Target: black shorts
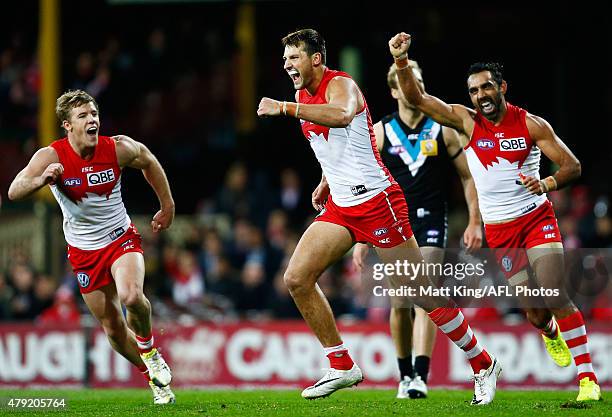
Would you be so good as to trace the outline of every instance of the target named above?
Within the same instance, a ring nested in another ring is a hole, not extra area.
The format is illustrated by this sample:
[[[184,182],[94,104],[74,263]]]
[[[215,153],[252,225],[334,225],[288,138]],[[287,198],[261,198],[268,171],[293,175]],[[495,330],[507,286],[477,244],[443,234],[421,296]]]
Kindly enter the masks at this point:
[[[416,210],[411,210],[409,214],[409,218],[412,230],[419,247],[434,247],[445,248],[447,244],[448,230],[448,222],[447,209],[443,207],[438,209],[428,209],[420,208]]]

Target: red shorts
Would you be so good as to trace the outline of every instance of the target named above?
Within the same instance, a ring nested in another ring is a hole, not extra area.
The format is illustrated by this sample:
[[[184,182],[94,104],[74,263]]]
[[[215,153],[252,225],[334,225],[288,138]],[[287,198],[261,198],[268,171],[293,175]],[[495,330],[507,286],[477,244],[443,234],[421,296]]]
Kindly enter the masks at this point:
[[[112,282],[111,267],[115,261],[125,253],[134,252],[143,253],[141,246],[142,239],[135,226],[132,224],[125,233],[115,241],[103,248],[95,250],[84,250],[68,245],[68,259],[77,278],[79,288],[81,293],[89,293],[109,284]]]
[[[408,220],[408,209],[403,192],[398,184],[394,184],[364,203],[349,207],[341,207],[336,205],[330,195],[324,209],[314,220],[337,224],[348,229],[356,242],[369,242],[377,247],[388,248],[397,246],[412,237],[413,233]]]
[[[550,201],[546,201],[532,212],[507,223],[497,224],[485,224],[485,235],[489,247],[495,249],[495,256],[506,277],[509,278],[524,269],[529,265],[526,249],[548,243],[562,241],[554,211]]]

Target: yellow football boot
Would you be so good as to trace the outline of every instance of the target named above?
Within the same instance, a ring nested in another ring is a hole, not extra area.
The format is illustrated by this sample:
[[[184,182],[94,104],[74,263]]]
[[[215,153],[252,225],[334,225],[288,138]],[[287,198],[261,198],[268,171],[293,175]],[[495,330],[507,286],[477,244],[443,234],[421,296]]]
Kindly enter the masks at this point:
[[[586,377],[580,380],[579,387],[579,393],[576,400],[579,401],[597,401],[602,400],[601,391],[599,385],[593,381]]]
[[[556,364],[561,367],[566,367],[571,364],[572,356],[570,351],[565,341],[562,336],[560,331],[558,331],[557,337],[553,339],[549,338],[544,335],[542,335],[547,351]]]

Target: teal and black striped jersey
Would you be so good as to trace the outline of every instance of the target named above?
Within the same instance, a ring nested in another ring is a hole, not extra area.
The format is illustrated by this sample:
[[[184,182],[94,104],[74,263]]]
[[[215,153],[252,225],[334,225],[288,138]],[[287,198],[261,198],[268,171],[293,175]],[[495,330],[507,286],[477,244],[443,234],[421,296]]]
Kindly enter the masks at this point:
[[[448,199],[449,175],[451,161],[444,142],[441,125],[425,116],[414,130],[401,121],[398,111],[383,118],[382,122],[384,129],[384,142],[381,154],[382,160],[403,190],[410,212],[414,213],[419,208],[435,211],[445,208]]]

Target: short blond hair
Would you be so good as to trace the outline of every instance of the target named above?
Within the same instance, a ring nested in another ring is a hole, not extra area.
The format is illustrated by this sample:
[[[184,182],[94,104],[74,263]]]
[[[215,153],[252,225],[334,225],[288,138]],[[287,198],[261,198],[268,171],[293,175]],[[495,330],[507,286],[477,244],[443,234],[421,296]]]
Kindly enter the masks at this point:
[[[394,89],[398,89],[399,87],[397,83],[397,68],[395,63],[390,66],[387,76],[387,81],[389,88]],[[408,66],[414,70],[417,70],[422,76],[422,71],[417,61],[413,60],[409,60]]]
[[[71,110],[84,104],[92,102],[98,111],[100,110],[95,99],[85,91],[81,90],[69,90],[61,95],[56,102],[56,114],[61,124],[65,120],[69,120]]]

